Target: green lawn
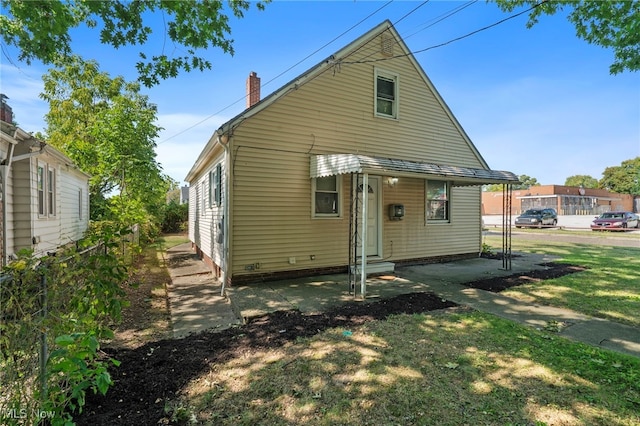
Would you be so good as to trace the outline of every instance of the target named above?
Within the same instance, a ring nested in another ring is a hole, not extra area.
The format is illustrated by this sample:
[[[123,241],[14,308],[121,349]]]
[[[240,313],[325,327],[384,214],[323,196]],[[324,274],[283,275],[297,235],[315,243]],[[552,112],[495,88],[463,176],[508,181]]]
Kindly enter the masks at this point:
[[[158,239],[159,249],[164,250],[190,241],[187,234],[164,234]]]
[[[185,386],[180,398],[166,403],[167,416],[197,424],[230,425],[595,425],[640,426],[640,359],[567,340],[550,330],[536,330],[484,313],[462,309],[458,312],[394,316],[386,320],[371,322],[351,330],[332,329],[278,348],[251,352],[211,368]],[[571,308],[584,313],[638,325],[640,268],[640,250],[634,249],[525,241],[521,243],[514,240],[514,250],[547,253],[562,257],[560,261],[589,267],[588,271],[510,290],[509,295]],[[500,245],[500,240],[487,242],[495,247]]]
[[[278,349],[249,353],[205,372],[187,386],[180,401],[168,404],[168,411],[185,419],[191,417],[199,424],[232,425],[575,425],[640,425],[640,359],[594,348],[483,313],[470,311],[453,314],[399,315],[383,321],[374,321],[345,333],[342,329],[329,330],[309,339],[303,339]]]
[[[555,255],[562,258],[558,261],[588,267],[588,270],[556,279],[519,286],[504,292],[502,294],[536,303],[564,307],[592,316],[607,319],[640,327],[640,249],[580,244],[556,243],[549,241],[534,241],[513,239],[512,248],[514,252],[520,251]],[[492,247],[500,247],[501,243],[500,237],[489,237],[484,240]]]

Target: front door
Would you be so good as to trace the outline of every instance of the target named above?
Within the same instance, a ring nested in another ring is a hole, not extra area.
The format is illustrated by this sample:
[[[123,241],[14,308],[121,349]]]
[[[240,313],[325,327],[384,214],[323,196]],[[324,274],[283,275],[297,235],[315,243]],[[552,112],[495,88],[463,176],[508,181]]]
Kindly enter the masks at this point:
[[[374,177],[368,176],[367,201],[367,247],[366,254],[370,257],[380,256],[380,222],[379,195],[380,177]],[[358,204],[359,208],[357,213],[359,226],[358,233],[361,232],[363,188],[361,179],[358,184]],[[358,237],[357,256],[361,256],[361,239]]]

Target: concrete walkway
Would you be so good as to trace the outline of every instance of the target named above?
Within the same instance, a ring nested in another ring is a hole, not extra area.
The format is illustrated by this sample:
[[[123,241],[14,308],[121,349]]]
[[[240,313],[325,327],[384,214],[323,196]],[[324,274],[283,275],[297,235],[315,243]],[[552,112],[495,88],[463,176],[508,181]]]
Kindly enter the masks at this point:
[[[220,285],[207,266],[199,259],[191,248],[191,243],[186,243],[168,249],[165,255],[165,259],[172,281],[168,288],[169,305],[170,309],[173,334],[174,338],[180,338],[189,334],[211,329],[224,329],[240,324],[240,319],[232,312],[230,299],[220,297]]]
[[[494,276],[503,276],[545,268],[541,264],[554,260],[546,255],[526,254],[513,259],[511,271],[504,271],[500,260],[474,259],[446,263],[401,267],[392,274],[367,279],[367,300],[361,301],[359,281],[357,285],[357,296],[349,294],[347,274],[327,275],[231,287],[227,288],[228,299],[220,296],[220,285],[208,271],[203,262],[196,258],[188,243],[167,250],[167,262],[173,282],[169,288],[169,293],[174,336],[178,337],[208,329],[221,330],[247,321],[254,317],[280,310],[298,309],[302,312],[319,312],[346,302],[357,301],[364,303],[411,292],[432,292],[450,301],[537,328],[543,328],[553,324],[559,324],[559,335],[596,346],[640,357],[640,330],[634,327],[589,317],[569,310],[528,304],[496,293],[465,287],[463,283]]]

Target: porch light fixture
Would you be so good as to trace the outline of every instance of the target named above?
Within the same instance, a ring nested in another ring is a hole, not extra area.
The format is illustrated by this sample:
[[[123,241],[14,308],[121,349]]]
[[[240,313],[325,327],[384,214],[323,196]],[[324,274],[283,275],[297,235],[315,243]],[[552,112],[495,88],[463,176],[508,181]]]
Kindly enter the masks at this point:
[[[389,186],[394,187],[398,182],[398,178],[396,177],[389,177],[387,182]]]

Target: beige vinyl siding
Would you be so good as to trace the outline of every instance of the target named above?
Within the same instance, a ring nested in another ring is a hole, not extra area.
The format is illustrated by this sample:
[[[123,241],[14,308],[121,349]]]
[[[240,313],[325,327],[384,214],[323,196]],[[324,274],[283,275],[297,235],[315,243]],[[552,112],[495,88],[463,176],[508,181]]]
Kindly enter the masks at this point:
[[[235,129],[232,141],[234,188],[232,242],[234,275],[254,273],[247,269],[259,267],[255,272],[270,272],[344,265],[348,264],[348,209],[349,175],[343,178],[343,217],[336,219],[313,219],[311,212],[311,181],[309,177],[309,159],[311,154],[338,153],[357,153],[459,166],[483,168],[481,160],[438,101],[409,59],[401,58],[382,62],[381,69],[399,75],[398,119],[377,118],[374,114],[374,63],[343,64],[335,73],[330,70],[286,95],[243,122]],[[380,194],[383,198],[383,256],[401,259],[477,252],[479,245],[479,188],[453,188],[451,195],[451,222],[447,224],[425,224],[424,179],[402,179],[396,188],[390,188],[383,179]],[[403,221],[389,221],[387,211],[389,203],[404,203],[407,213]],[[366,58],[372,52],[364,49],[346,60],[351,62]],[[382,57],[376,53],[367,59]],[[296,264],[288,263],[293,256]],[[371,44],[379,46],[378,39]]]
[[[345,264],[348,251],[348,208],[343,208],[344,216],[340,218],[314,219],[311,213],[311,180],[309,176],[309,154],[243,147],[237,150],[234,172],[233,239],[233,275],[248,273],[247,269],[258,265],[257,272],[267,272],[324,267]],[[343,189],[342,203],[348,203],[348,196]],[[291,257],[295,257],[295,264],[288,263]]]
[[[12,180],[13,198],[11,207],[13,215],[13,220],[8,223],[8,228],[13,229],[13,247],[8,247],[8,254],[16,253],[22,248],[31,248],[32,244],[31,240],[33,235],[33,221],[37,216],[37,210],[33,211],[36,205],[32,195],[32,185],[35,185],[35,178],[31,173],[31,162],[26,160],[16,162],[11,164]]]
[[[478,205],[481,190],[477,187],[451,187],[450,206],[451,221],[447,223],[425,223],[425,181],[421,179],[400,178],[395,188],[384,184],[384,201],[385,211],[383,240],[384,256],[392,260],[396,260],[453,255],[455,254],[479,252],[480,240]],[[393,221],[389,219],[386,210],[389,204],[403,204],[405,208],[405,217],[399,221]]]

